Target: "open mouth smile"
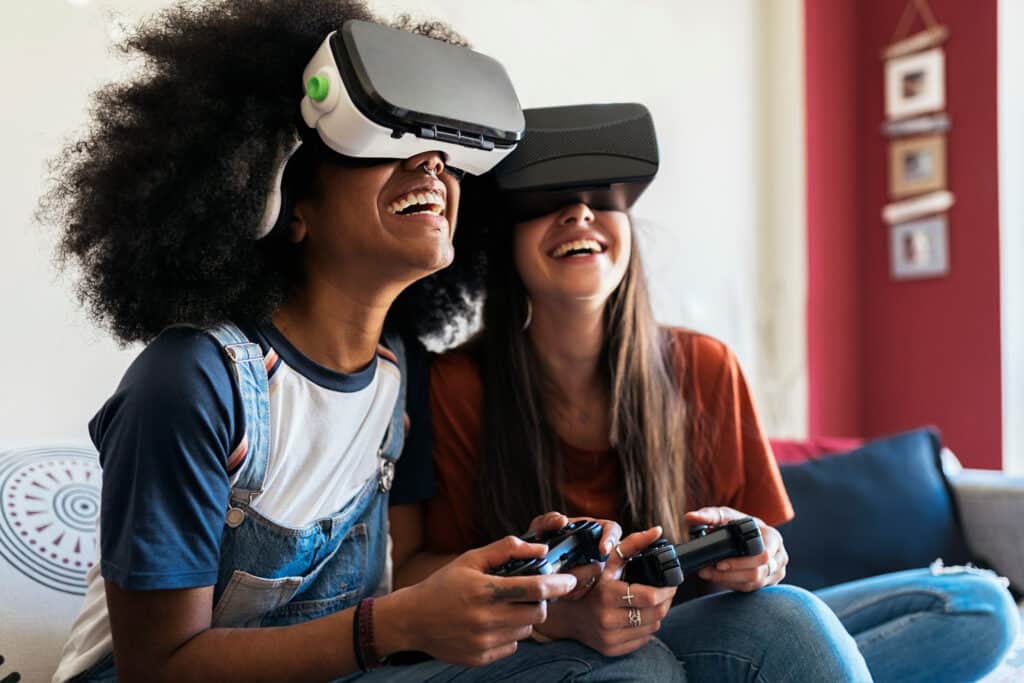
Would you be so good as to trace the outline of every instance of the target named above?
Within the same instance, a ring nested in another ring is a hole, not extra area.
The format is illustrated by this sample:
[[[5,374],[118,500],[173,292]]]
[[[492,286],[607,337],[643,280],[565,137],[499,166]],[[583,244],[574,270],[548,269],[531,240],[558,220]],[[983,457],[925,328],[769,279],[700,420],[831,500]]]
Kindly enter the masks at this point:
[[[385,207],[388,213],[405,216],[420,214],[428,214],[438,216],[445,216],[445,199],[439,191],[421,189],[408,192],[393,200]]]
[[[593,239],[576,239],[559,245],[549,252],[549,256],[556,259],[562,259],[604,253],[608,247]]]

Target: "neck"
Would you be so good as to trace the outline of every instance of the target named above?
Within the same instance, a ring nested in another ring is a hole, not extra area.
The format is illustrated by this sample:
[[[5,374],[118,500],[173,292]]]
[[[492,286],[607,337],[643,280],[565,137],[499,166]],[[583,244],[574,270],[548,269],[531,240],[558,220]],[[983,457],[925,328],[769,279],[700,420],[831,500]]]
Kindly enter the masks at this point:
[[[313,286],[308,285],[295,293],[273,314],[273,323],[295,347],[314,362],[339,372],[350,373],[360,370],[374,359],[388,310],[402,288],[392,284],[375,288],[358,288],[335,283],[321,282]]]
[[[600,367],[602,361],[601,353],[605,340],[604,317],[604,305],[580,307],[579,302],[571,302],[566,305],[534,303],[532,321],[528,331],[536,353],[547,375],[556,387],[567,396],[580,396],[595,395],[593,390],[598,389],[602,394],[606,390]]]

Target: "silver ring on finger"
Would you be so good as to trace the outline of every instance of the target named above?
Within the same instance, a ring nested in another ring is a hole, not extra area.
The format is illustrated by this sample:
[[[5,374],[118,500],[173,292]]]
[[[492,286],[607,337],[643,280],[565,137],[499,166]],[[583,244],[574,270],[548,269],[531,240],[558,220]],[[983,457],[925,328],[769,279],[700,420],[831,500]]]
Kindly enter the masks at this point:
[[[614,551],[619,558],[624,561],[627,559],[622,552],[620,548],[620,544],[616,544],[614,547]]]
[[[778,570],[779,566],[777,561],[774,556],[768,560],[767,570],[768,569],[767,577],[769,577],[774,575]]]
[[[642,626],[642,618],[640,608],[636,607],[629,607],[628,612],[629,626],[635,628]]]
[[[632,608],[632,601],[635,597],[635,595],[631,593],[631,589],[630,584],[626,583],[626,591],[625,595],[621,596],[621,599],[624,600],[629,607]]]

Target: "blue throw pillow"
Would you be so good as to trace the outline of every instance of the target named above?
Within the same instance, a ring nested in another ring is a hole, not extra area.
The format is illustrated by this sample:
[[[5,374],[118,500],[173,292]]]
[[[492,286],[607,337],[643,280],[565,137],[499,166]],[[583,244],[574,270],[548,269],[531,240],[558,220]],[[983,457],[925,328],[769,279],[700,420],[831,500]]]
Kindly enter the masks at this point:
[[[940,556],[946,564],[962,564],[970,559],[952,494],[941,471],[939,438],[932,429],[920,429],[867,443],[853,451],[795,465],[780,466],[782,476],[795,511],[795,520],[780,526],[790,558],[785,582],[811,590],[879,574],[926,566]]]

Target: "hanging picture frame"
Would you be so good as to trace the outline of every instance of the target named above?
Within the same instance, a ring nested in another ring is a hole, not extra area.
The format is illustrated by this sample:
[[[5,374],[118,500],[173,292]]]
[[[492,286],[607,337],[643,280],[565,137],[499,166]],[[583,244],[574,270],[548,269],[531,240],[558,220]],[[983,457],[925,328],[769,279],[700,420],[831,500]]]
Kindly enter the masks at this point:
[[[945,135],[929,135],[902,139],[890,142],[890,169],[889,178],[890,198],[899,199],[913,195],[944,189],[946,185],[946,152]]]
[[[897,280],[917,279],[946,276],[949,270],[949,253],[947,241],[947,216],[939,215],[916,221],[895,225],[890,230],[891,276]]]
[[[926,51],[888,60],[885,66],[885,97],[886,117],[891,120],[904,118],[942,110],[945,106],[945,96],[944,51],[937,47]]]

